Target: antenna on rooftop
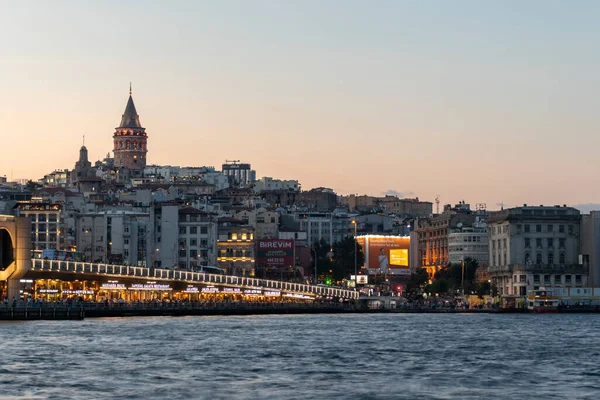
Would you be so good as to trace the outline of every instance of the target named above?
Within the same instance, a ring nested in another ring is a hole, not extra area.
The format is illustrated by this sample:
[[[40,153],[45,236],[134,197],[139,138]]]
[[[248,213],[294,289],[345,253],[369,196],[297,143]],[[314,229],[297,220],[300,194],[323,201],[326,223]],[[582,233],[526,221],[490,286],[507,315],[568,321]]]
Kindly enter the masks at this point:
[[[436,214],[439,214],[439,208],[440,200],[439,195],[436,195],[435,201],[436,205]]]

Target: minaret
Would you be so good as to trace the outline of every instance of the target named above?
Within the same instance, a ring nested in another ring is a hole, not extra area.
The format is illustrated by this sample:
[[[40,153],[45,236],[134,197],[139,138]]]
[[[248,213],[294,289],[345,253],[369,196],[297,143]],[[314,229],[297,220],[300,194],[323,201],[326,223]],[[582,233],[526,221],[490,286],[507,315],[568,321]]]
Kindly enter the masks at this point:
[[[130,85],[129,98],[120,124],[116,129],[114,136],[114,165],[118,168],[125,168],[133,170],[142,170],[146,165],[147,143],[147,135],[144,128],[141,125],[132,97],[131,83]]]

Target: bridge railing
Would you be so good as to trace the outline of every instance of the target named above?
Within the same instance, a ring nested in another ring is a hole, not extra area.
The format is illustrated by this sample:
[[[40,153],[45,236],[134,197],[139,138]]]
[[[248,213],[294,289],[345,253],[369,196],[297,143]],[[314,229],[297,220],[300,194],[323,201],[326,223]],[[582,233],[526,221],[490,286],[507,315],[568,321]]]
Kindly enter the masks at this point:
[[[358,299],[358,292],[343,289],[288,282],[236,276],[211,274],[199,272],[174,270],[98,263],[52,260],[32,259],[32,270],[37,271],[60,272],[79,274],[106,275],[110,276],[167,280],[176,280],[197,283],[227,285],[269,289],[326,296],[354,299]]]

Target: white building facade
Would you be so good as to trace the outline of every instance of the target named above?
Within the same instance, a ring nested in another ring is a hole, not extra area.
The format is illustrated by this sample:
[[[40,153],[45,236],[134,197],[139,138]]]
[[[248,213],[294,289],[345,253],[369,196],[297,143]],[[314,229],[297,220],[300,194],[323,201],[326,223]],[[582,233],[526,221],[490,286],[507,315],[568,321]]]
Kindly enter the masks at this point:
[[[579,263],[580,236],[580,225],[581,217],[579,211],[573,208],[564,206],[528,206],[524,206],[491,213],[488,219],[489,241],[489,272],[492,282],[498,289],[500,295],[525,296],[528,291],[543,287],[581,287],[587,285],[588,269]]]

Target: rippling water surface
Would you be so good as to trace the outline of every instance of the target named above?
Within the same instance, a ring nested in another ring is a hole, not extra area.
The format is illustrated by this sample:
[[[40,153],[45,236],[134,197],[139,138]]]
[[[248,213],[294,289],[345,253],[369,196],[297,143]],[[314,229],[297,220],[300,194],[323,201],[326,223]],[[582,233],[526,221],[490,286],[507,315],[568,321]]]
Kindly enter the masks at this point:
[[[387,314],[383,315],[306,315],[284,316],[89,319],[84,321],[52,321],[0,322],[0,398],[24,398],[91,399],[96,398],[247,399],[401,399],[517,399],[600,399],[600,315],[489,315]]]

